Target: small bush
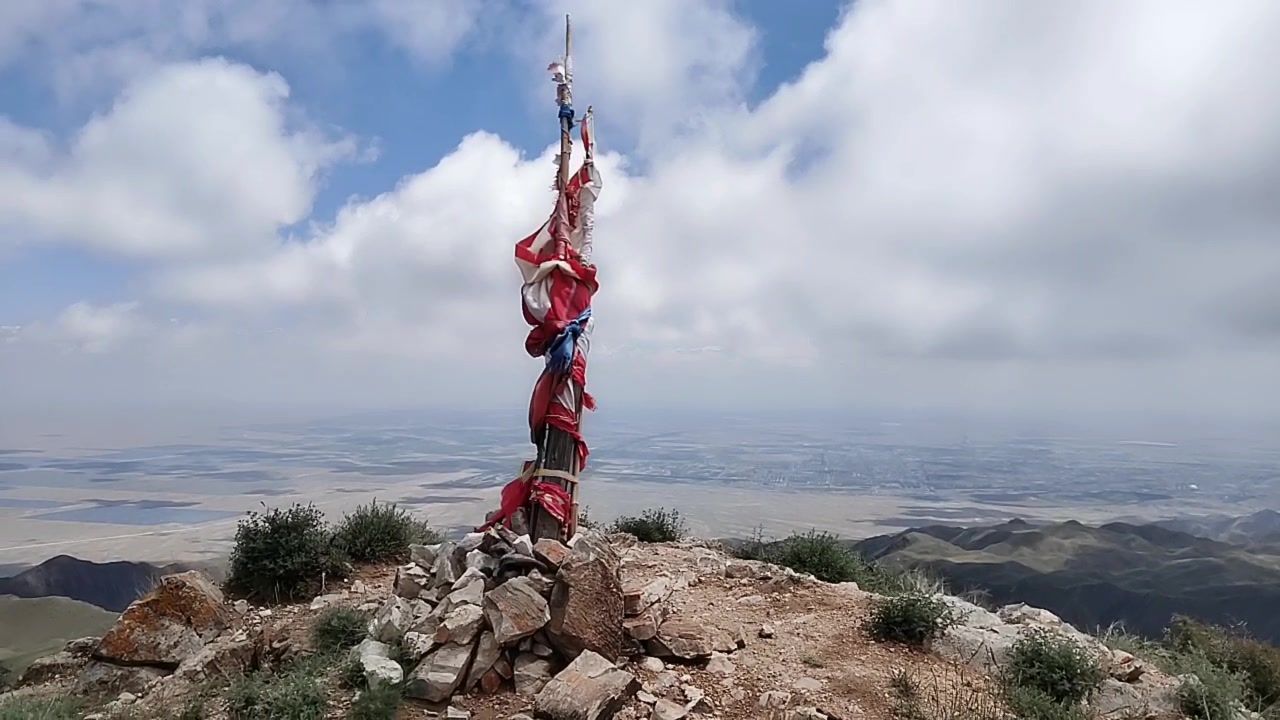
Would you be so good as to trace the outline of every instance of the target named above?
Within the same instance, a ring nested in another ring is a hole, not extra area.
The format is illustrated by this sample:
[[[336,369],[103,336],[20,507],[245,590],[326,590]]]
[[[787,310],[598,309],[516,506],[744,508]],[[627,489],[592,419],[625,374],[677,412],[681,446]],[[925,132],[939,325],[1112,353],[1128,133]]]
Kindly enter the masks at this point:
[[[84,708],[78,699],[67,697],[58,698],[50,697],[23,697],[19,698],[0,699],[0,720],[79,720],[82,716]]]
[[[423,520],[415,517],[395,504],[378,504],[376,500],[366,505],[359,506],[340,523],[336,535],[339,543],[351,559],[358,562],[371,562],[403,559],[407,557],[410,544],[436,544],[443,538]]]
[[[906,644],[915,647],[922,647],[941,634],[956,622],[956,615],[946,603],[935,596],[913,593],[879,600],[874,604],[868,624],[868,631],[873,640]]]
[[[842,543],[836,535],[812,530],[803,534],[798,533],[779,541],[764,541],[762,529],[756,529],[753,539],[735,549],[734,554],[741,559],[758,560],[790,568],[798,572],[808,574],[826,582],[856,582],[862,589],[884,595],[895,595],[910,592],[928,592],[938,583],[928,580],[924,574],[912,571],[900,572],[867,562],[863,557]]]
[[[1236,720],[1238,708],[1241,704],[1246,692],[1244,678],[1212,663],[1206,658],[1195,653],[1178,655],[1174,659],[1180,672],[1186,678],[1179,686],[1177,696],[1180,710],[1192,720]]]
[[[348,717],[352,720],[394,720],[402,701],[402,692],[400,687],[386,684],[379,684],[374,687],[363,691],[350,709]]]
[[[327,703],[327,698],[316,669],[308,666],[299,666],[282,675],[275,676],[264,673],[241,677],[233,681],[227,694],[229,720],[319,720],[324,717]]]
[[[1034,691],[1051,702],[1063,705],[1076,705],[1088,699],[1104,680],[1105,673],[1100,664],[1084,647],[1067,637],[1051,631],[1035,630],[1023,634],[1014,644],[1007,663],[1002,672],[1002,681],[1010,696],[1014,697]]]
[[[674,509],[668,511],[664,507],[656,510],[650,509],[643,511],[639,517],[622,516],[616,519],[610,529],[611,532],[628,533],[647,543],[674,542],[683,538],[687,530],[686,526],[678,511]]]
[[[322,653],[332,653],[348,649],[360,643],[367,636],[368,617],[363,613],[350,608],[330,608],[321,614],[312,631],[313,645]]]
[[[1085,706],[1079,703],[1065,703],[1057,701],[1036,688],[1023,687],[1006,689],[1005,702],[1019,720],[1089,720]]]
[[[837,537],[831,534],[812,531],[805,534],[794,534],[785,540],[769,542],[764,541],[761,530],[757,530],[754,538],[735,553],[739,558],[763,561],[790,568],[798,572],[812,575],[823,581],[836,583],[854,581],[866,575],[866,563],[858,556],[840,543]]]
[[[1167,642],[1173,651],[1202,657],[1213,665],[1242,678],[1244,683],[1242,701],[1247,708],[1260,711],[1280,703],[1280,649],[1248,637],[1242,633],[1202,623],[1183,616],[1175,617],[1168,630]]]
[[[238,524],[226,586],[232,593],[262,602],[287,602],[313,595],[323,579],[346,577],[347,563],[344,554],[336,544],[321,512],[313,506],[295,505],[286,510],[272,509],[265,513],[252,512]]]

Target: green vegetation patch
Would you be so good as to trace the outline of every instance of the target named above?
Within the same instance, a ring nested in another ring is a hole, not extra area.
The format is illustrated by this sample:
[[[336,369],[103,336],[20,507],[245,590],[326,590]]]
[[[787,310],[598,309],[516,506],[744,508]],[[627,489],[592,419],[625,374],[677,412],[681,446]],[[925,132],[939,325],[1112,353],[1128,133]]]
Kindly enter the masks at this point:
[[[830,583],[855,582],[864,590],[884,595],[897,595],[907,593],[932,592],[941,589],[941,585],[914,571],[901,571],[888,568],[869,562],[834,535],[814,530],[801,534],[797,533],[783,540],[765,541],[762,530],[757,530],[753,539],[734,549],[734,555],[742,559],[757,560],[789,568]]]
[[[226,586],[234,594],[262,602],[289,602],[312,596],[325,578],[333,579],[345,577],[348,573],[347,557],[326,523],[322,512],[311,505],[295,505],[287,509],[272,509],[265,513],[252,512],[238,524]]]
[[[1001,681],[1015,711],[1026,712],[1015,705],[1041,706],[1046,701],[1063,706],[1077,706],[1086,701],[1100,688],[1106,675],[1096,657],[1079,643],[1065,635],[1041,629],[1034,629],[1021,635],[1010,650],[1009,659],[1001,670]]]
[[[1247,636],[1242,632],[1203,623],[1178,615],[1168,629],[1166,645],[1175,653],[1201,657],[1212,665],[1240,678],[1243,682],[1242,703],[1249,709],[1260,712],[1271,709],[1276,716],[1280,714],[1275,708],[1280,702],[1280,649]]]
[[[410,544],[433,544],[443,541],[440,533],[432,529],[424,519],[418,518],[394,504],[378,504],[376,500],[366,505],[362,505],[346,516],[337,528],[336,535],[338,543],[352,560],[359,562],[373,562],[407,559]]]
[[[910,593],[878,600],[874,603],[866,630],[873,639],[882,642],[893,642],[920,648],[939,636],[956,623],[958,619],[955,613],[946,602],[936,596],[919,593]]]
[[[304,663],[295,666],[283,674],[258,673],[234,679],[227,691],[228,717],[232,720],[319,720],[324,717],[327,704],[327,695],[321,683],[321,673],[310,664]]]
[[[684,538],[687,532],[687,528],[677,509],[645,509],[639,517],[624,516],[617,518],[609,528],[610,532],[631,534],[643,542],[651,543],[674,542]]]
[[[369,619],[366,614],[352,608],[329,608],[321,614],[312,630],[313,644],[318,651],[324,653],[335,653],[354,647],[366,638]]]
[[[78,699],[69,697],[51,698],[24,697],[0,700],[0,720],[80,720],[85,709]]]

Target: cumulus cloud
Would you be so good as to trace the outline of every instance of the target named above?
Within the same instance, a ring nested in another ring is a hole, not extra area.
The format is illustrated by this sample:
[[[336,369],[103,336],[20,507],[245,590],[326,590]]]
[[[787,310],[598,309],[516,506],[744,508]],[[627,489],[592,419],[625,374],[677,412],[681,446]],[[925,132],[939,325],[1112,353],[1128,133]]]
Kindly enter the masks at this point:
[[[745,103],[759,63],[758,34],[727,2],[593,3],[575,10],[578,104],[596,103],[604,126],[636,141],[606,154],[596,253],[604,284],[597,303],[596,376],[602,398],[652,402],[654,386],[694,403],[866,404],[879,406],[1104,407],[1262,412],[1258,397],[1280,397],[1274,371],[1280,212],[1270,195],[1280,177],[1280,88],[1269,77],[1280,50],[1269,38],[1280,25],[1280,6],[1265,0],[1240,0],[1224,7],[1179,1],[1025,3],[1003,0],[960,5],[932,0],[865,0],[849,7],[826,39],[824,55],[757,105]],[[224,383],[272,388],[268,369],[305,365],[288,382],[344,378],[341,391],[432,402],[452,393],[501,398],[528,382],[510,247],[549,212],[550,150],[525,152],[493,133],[473,132],[439,162],[371,199],[350,200],[332,219],[308,218],[319,174],[354,151],[354,141],[289,126],[287,79],[223,60],[170,67],[135,85],[63,150],[35,130],[0,125],[1,179],[27,194],[1,211],[46,235],[119,253],[167,259],[149,270],[142,313],[199,315],[184,347],[226,356],[250,348]],[[560,6],[538,8],[515,52],[522,64],[555,52]],[[426,35],[461,43],[473,24],[429,16]],[[209,142],[230,136],[244,138],[243,156],[209,152]],[[130,167],[127,186],[107,182],[110,167]],[[424,44],[407,28],[392,40],[412,49]],[[77,216],[58,213],[60,202],[85,207]]]
[[[87,244],[101,250],[142,257],[229,253],[274,244],[279,229],[308,217],[319,173],[337,160],[353,156],[357,146],[352,138],[329,138],[312,128],[289,128],[283,111],[289,89],[283,78],[219,59],[168,66],[129,85],[108,112],[89,120],[63,152],[50,151],[33,131],[0,127],[1,148],[13,147],[0,169],[0,214],[32,236]]]

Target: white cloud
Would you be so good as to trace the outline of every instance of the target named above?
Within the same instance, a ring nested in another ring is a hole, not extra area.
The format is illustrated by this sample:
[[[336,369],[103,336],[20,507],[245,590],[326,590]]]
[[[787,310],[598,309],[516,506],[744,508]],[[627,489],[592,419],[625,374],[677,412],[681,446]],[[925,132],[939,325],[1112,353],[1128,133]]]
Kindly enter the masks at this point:
[[[670,150],[660,146],[670,141],[673,134],[712,131],[715,110],[741,102],[757,68],[756,44],[760,32],[734,13],[730,0],[651,0],[642,3],[625,0],[603,0],[587,3],[559,1],[539,4],[540,22],[532,25],[538,31],[524,59],[529,70],[539,70],[564,51],[564,14],[572,14],[575,67],[575,102],[580,111],[593,102],[617,126],[635,132],[643,151],[659,154]],[[554,98],[554,86],[539,77],[548,106]]]
[[[0,137],[17,137],[1,147],[17,145],[17,151],[0,158],[0,215],[37,237],[78,242],[103,250],[146,258],[235,253],[275,245],[278,230],[308,217],[320,172],[337,160],[352,156],[357,148],[352,138],[329,139],[313,129],[288,127],[284,111],[289,89],[283,78],[218,59],[166,67],[129,85],[107,113],[91,119],[77,134],[65,151],[50,159],[31,131],[0,130]]]
[[[118,303],[107,306],[95,306],[82,301],[67,308],[57,319],[56,327],[59,332],[91,354],[103,352],[142,333],[144,329],[143,322],[137,315],[138,304],[134,302]]]
[[[655,393],[710,404],[771,398],[779,403],[1133,408],[1264,412],[1258,398],[1280,396],[1270,359],[1280,346],[1280,313],[1273,302],[1280,261],[1274,239],[1280,215],[1269,194],[1280,174],[1280,88],[1269,78],[1280,52],[1268,39],[1280,25],[1280,7],[1265,0],[1239,0],[1224,8],[1196,2],[1068,2],[863,0],[826,39],[826,55],[756,108],[742,104],[755,69],[757,33],[722,2],[597,3],[574,9],[579,107],[593,102],[614,126],[640,138],[637,156],[606,155],[596,254],[602,275],[593,377],[603,397],[655,402]],[[435,402],[446,396],[517,397],[532,370],[523,357],[511,246],[549,212],[550,154],[527,157],[494,134],[475,132],[436,165],[282,243],[278,232],[307,217],[318,172],[353,146],[286,127],[288,88],[282,77],[217,62],[179,66],[134,89],[61,155],[37,132],[0,126],[0,148],[16,158],[27,199],[3,211],[60,236],[111,251],[184,256],[147,274],[157,314],[178,307],[202,318],[164,352],[240,359],[218,384],[274,393],[272,372],[285,367],[296,390]],[[523,61],[554,51],[560,6],[546,5],[517,53]],[[471,25],[427,16],[433,37],[464,38]],[[245,137],[244,154],[209,152],[211,139]],[[126,168],[129,185],[113,185],[102,168]],[[68,217],[51,210],[68,203],[86,210]],[[393,41],[420,47],[409,28]]]

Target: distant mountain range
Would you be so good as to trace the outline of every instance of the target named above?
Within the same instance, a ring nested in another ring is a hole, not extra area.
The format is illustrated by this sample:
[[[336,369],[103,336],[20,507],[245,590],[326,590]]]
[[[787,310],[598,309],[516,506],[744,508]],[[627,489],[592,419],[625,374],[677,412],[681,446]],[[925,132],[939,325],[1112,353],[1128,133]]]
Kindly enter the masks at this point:
[[[158,566],[145,563],[121,562],[97,563],[83,560],[66,555],[59,555],[8,578],[0,578],[0,595],[12,595],[21,598],[62,597],[80,601],[113,612],[121,612],[134,600],[149,590],[165,575],[184,571],[196,567],[217,577],[216,567],[186,563]]]
[[[1130,631],[1157,637],[1174,614],[1183,614],[1217,624],[1245,624],[1252,635],[1276,643],[1280,638],[1280,545],[1269,542],[1279,514],[1266,511],[1243,518],[1180,519],[1148,524],[1112,523],[1093,528],[1074,521],[1039,526],[1016,520],[992,526],[969,528],[930,526],[864,540],[854,545],[864,556],[892,566],[922,567],[947,580],[953,591],[980,590],[998,604],[1021,602],[1051,610],[1080,629],[1102,627],[1121,621]],[[1240,545],[1195,535],[1179,528],[1192,529],[1239,541]]]
[[[1159,521],[1152,524],[1169,529],[1228,543],[1250,546],[1274,546],[1280,548],[1280,512],[1267,509],[1242,517],[1223,515],[1181,518]]]

